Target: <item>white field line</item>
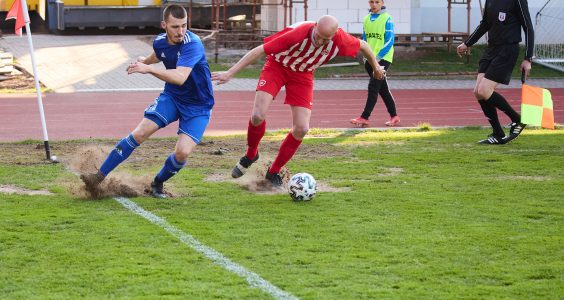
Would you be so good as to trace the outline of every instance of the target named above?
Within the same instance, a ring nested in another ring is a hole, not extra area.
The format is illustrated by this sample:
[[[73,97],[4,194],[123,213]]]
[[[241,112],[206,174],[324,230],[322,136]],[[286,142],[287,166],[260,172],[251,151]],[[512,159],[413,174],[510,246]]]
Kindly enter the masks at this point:
[[[231,272],[232,272],[243,278],[254,288],[258,288],[271,295],[276,299],[298,299],[298,298],[280,289],[261,277],[257,274],[246,269],[242,266],[234,262],[215,250],[203,244],[192,236],[173,226],[164,219],[150,212],[145,210],[129,199],[122,197],[116,197],[115,200],[134,213],[146,219],[152,223],[159,226],[169,233],[177,238],[186,245],[200,253],[211,260],[216,264]]]

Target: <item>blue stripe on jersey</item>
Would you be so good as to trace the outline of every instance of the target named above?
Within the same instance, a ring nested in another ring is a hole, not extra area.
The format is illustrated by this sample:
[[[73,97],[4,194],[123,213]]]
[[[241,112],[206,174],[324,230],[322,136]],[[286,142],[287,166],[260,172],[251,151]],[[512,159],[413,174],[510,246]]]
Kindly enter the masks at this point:
[[[183,43],[170,45],[166,37],[166,33],[159,34],[155,39],[153,43],[153,49],[156,55],[163,63],[166,69],[175,69],[180,66],[192,68],[192,70],[187,80],[181,85],[177,85],[169,83],[165,83],[164,93],[170,95],[179,103],[210,108],[211,109],[214,104],[213,90],[211,80],[211,75],[208,63],[205,54],[204,47],[199,37],[188,30],[182,42]]]
[[[377,55],[378,60],[384,57],[389,52],[393,45],[394,41],[394,26],[393,22],[391,18],[388,18],[387,22],[386,22],[384,38],[384,45]]]

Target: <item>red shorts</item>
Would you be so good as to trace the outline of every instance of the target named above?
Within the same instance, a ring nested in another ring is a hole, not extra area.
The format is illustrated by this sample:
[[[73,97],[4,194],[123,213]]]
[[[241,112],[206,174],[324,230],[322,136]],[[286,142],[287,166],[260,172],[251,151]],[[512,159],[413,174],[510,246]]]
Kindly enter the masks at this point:
[[[284,103],[294,106],[298,106],[310,109],[311,110],[313,103],[313,72],[306,73],[302,72],[295,72],[288,68],[284,67],[270,56],[268,56],[265,64],[260,75],[256,90],[266,92],[273,96],[274,99],[284,85],[286,89],[286,97]]]

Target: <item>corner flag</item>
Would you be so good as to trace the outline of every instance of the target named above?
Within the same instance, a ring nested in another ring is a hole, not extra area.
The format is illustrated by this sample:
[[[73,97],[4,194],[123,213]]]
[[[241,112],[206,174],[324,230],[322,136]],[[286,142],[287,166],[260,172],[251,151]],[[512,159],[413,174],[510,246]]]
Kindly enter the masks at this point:
[[[28,43],[30,51],[30,55],[32,64],[35,86],[39,111],[43,134],[46,157],[46,159],[57,163],[56,156],[51,156],[48,136],[43,106],[42,98],[35,59],[35,56],[30,27],[30,20],[26,0],[15,0],[5,19],[16,19],[15,34],[22,36],[22,27],[25,26]]]
[[[543,128],[554,129],[554,119],[553,104],[550,91],[542,88],[523,84],[522,87],[521,121],[520,122],[531,125],[542,126]]]
[[[24,12],[23,12],[21,0],[15,0],[12,5],[12,6],[8,12],[5,20],[14,19],[16,20],[15,25],[15,34],[19,35],[20,37],[22,34],[22,29],[25,25],[25,23]]]

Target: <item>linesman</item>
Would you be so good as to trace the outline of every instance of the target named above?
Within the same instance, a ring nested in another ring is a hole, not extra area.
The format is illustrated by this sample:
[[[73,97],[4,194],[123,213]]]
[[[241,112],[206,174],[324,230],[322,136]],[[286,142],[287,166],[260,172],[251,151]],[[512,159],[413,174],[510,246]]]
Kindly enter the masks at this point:
[[[457,47],[457,55],[468,54],[469,47],[473,46],[487,31],[488,35],[488,45],[479,63],[479,68],[474,93],[494,132],[479,143],[484,144],[505,144],[517,138],[526,125],[521,123],[520,115],[512,108],[504,97],[495,91],[498,84],[509,84],[512,72],[519,55],[519,44],[521,40],[521,27],[525,34],[525,55],[520,67],[525,76],[529,76],[534,45],[534,32],[529,12],[527,0],[486,0],[483,18],[479,25],[466,41]],[[498,118],[497,108],[506,114],[512,121],[510,128],[509,135],[506,136]]]

